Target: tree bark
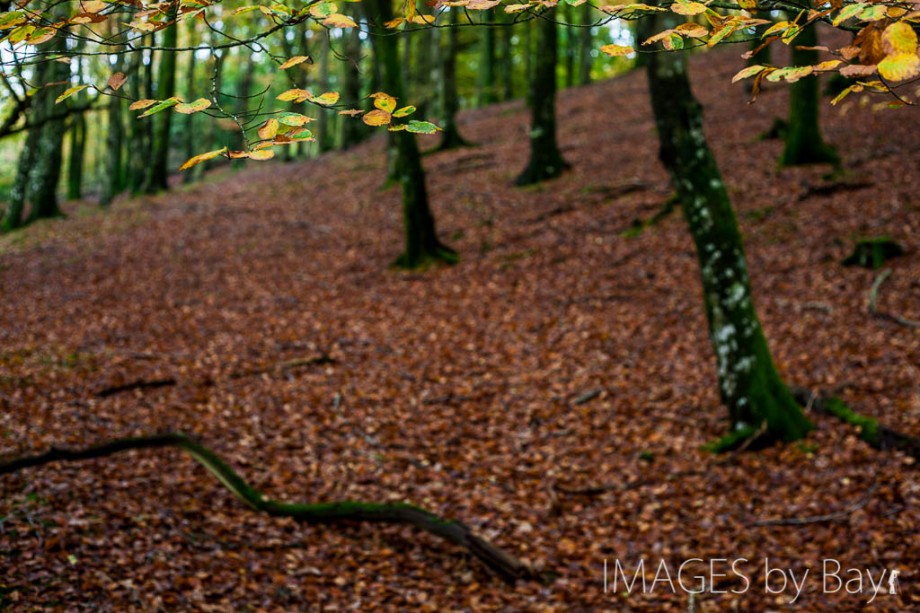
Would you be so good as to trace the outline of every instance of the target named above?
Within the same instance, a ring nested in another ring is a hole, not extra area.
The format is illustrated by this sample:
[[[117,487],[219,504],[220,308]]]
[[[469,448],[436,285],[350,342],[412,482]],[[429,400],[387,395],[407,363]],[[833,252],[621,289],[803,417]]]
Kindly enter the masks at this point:
[[[442,126],[443,130],[439,150],[447,150],[470,145],[460,134],[456,121],[456,116],[459,111],[459,96],[456,78],[456,62],[458,51],[458,30],[460,14],[460,8],[454,7],[450,9],[450,27],[447,32],[447,44],[443,54],[441,84],[441,103],[443,111]]]
[[[539,182],[557,177],[569,166],[563,159],[557,143],[555,102],[556,95],[557,37],[557,28],[552,11],[545,11],[537,18],[537,44],[535,72],[531,82],[531,99],[532,121],[530,136],[530,158],[527,166],[514,183],[521,186]]]
[[[170,139],[170,133],[173,114],[171,110],[154,115],[154,121],[151,158],[149,162],[149,170],[144,188],[144,192],[151,193],[168,190]],[[156,84],[157,98],[163,100],[175,94],[175,86],[177,53],[168,49],[176,47],[178,39],[178,25],[174,23],[164,29],[162,45],[166,50],[161,52]],[[177,17],[178,1],[169,8],[168,19],[173,23]]]
[[[704,301],[711,341],[717,360],[720,396],[729,413],[733,432],[721,442],[720,448],[731,447],[763,431],[763,441],[793,441],[803,436],[812,428],[777,372],[755,310],[741,237],[736,218],[714,157],[704,136],[701,106],[692,95],[684,53],[649,53],[647,68],[651,99],[660,141],[660,159],[670,174],[695,244],[701,271]],[[674,27],[679,21],[670,15],[656,20],[658,29]]]
[[[395,172],[402,188],[403,214],[405,233],[405,250],[394,263],[398,267],[413,269],[423,267],[433,262],[456,263],[457,253],[442,244],[437,237],[434,218],[429,206],[424,171],[421,162],[421,157],[414,134],[404,131],[390,132],[395,148]],[[403,97],[402,82],[399,72],[400,67],[396,40],[384,25],[394,17],[390,0],[368,0],[363,3],[367,15],[376,56],[381,65],[383,90],[400,101]]]
[[[591,81],[591,72],[593,65],[594,58],[592,54],[594,52],[593,43],[593,34],[591,25],[593,22],[593,6],[586,1],[581,8],[581,26],[579,34],[579,52],[580,62],[579,85],[588,85]]]
[[[827,163],[839,165],[840,159],[834,148],[825,143],[821,133],[819,121],[819,105],[820,101],[819,82],[817,76],[811,75],[792,83],[789,87],[789,112],[785,138],[785,147],[780,160],[780,165],[785,166]],[[818,63],[819,59],[818,51],[801,47],[814,47],[818,43],[815,23],[803,29],[793,43],[792,48],[791,63],[795,66],[809,66]]]
[[[348,58],[343,64],[343,98],[350,104],[359,105],[361,97],[360,65],[361,61],[362,43],[360,36],[360,29],[352,28],[345,31],[345,54]],[[364,123],[357,118],[343,117],[341,124],[341,145],[343,149],[348,149],[359,143],[367,137],[368,131]]]
[[[480,36],[479,85],[478,106],[482,107],[497,102],[495,84],[495,55],[496,42],[495,27],[488,25],[480,27]],[[490,23],[494,20],[494,10],[482,11],[482,18]]]

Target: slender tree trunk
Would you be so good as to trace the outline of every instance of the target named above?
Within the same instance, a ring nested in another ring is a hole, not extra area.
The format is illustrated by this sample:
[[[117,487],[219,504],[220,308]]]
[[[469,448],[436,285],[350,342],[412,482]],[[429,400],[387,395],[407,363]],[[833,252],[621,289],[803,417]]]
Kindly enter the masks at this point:
[[[575,34],[576,29],[573,24],[575,15],[575,7],[566,3],[564,4],[565,36],[565,43],[564,47],[565,55],[565,87],[570,88],[574,86],[576,82],[576,64],[575,59],[577,54],[578,48],[577,38]]]
[[[132,194],[140,193],[143,189],[151,154],[152,140],[152,121],[139,120],[132,116],[127,123],[129,127],[127,177],[127,187]],[[153,98],[153,70],[155,55],[153,51],[142,51],[136,53],[132,60],[132,64],[127,73],[129,77],[127,82],[132,99]],[[155,32],[142,39],[142,44],[155,46],[157,40]]]
[[[186,116],[184,128],[184,141],[185,159],[189,159],[195,155],[201,145],[200,135],[196,134],[195,126],[196,122],[196,114],[192,113]],[[195,97],[197,59],[196,53],[190,51],[186,75],[185,94],[186,100],[192,101]],[[184,173],[182,178],[185,184],[193,183],[201,171],[200,167]],[[197,39],[194,21],[189,21],[189,42],[193,45],[197,44]],[[209,149],[201,149],[206,151]]]
[[[323,37],[320,47],[321,56],[320,61],[319,87],[320,93],[328,91],[329,85],[329,75],[331,48],[331,43],[329,35],[331,30],[326,29],[323,33]],[[332,149],[334,144],[332,140],[333,133],[330,128],[329,114],[324,111],[320,111],[317,124],[317,145],[319,153],[323,153]]]
[[[695,243],[701,270],[703,294],[711,341],[716,355],[721,400],[728,409],[733,431],[723,442],[724,447],[735,445],[765,428],[764,439],[789,441],[801,438],[811,429],[811,425],[787,389],[775,367],[754,306],[741,237],[736,218],[714,157],[704,136],[701,107],[691,92],[685,55],[681,53],[651,53],[647,59],[648,78],[653,109],[660,141],[660,159],[670,174]],[[679,23],[678,17],[670,15],[656,20],[658,29],[673,27]]]
[[[468,145],[469,143],[460,135],[456,120],[456,116],[459,111],[459,96],[456,78],[456,62],[458,51],[458,30],[460,15],[460,8],[454,7],[449,10],[451,27],[446,31],[447,44],[443,54],[441,84],[442,126],[443,130],[439,150],[447,150]]]
[[[514,99],[513,66],[514,57],[512,49],[512,26],[509,24],[498,29],[499,80],[501,85],[500,96],[501,101],[508,101]],[[502,16],[501,20],[506,22],[506,18]]]
[[[151,158],[149,162],[149,171],[144,189],[148,194],[168,190],[170,139],[173,112],[159,112],[154,118]],[[157,98],[162,100],[175,95],[176,87],[175,81],[177,53],[175,51],[163,50],[161,54],[156,86]],[[162,46],[166,49],[177,47],[178,37],[178,25],[174,23],[163,30]],[[178,1],[169,8],[168,19],[174,21],[177,15]]]
[[[391,132],[396,148],[396,171],[402,188],[403,210],[405,233],[405,250],[395,263],[398,267],[419,268],[433,261],[452,263],[457,261],[456,253],[441,243],[437,236],[434,218],[429,206],[421,157],[414,134],[405,131]],[[367,14],[376,56],[381,65],[384,91],[398,99],[403,98],[398,52],[396,40],[383,25],[394,17],[390,0],[367,0],[363,3]]]
[[[478,106],[482,107],[496,102],[495,87],[495,46],[496,39],[494,26],[482,26],[480,36],[480,57],[479,74],[480,78],[479,85]],[[494,10],[482,11],[483,20],[490,22],[494,21]]]
[[[526,168],[518,177],[515,182],[519,186],[531,184],[557,177],[568,167],[559,150],[556,137],[556,114],[555,110],[557,50],[557,28],[552,11],[545,11],[537,20],[537,39],[536,68],[531,83],[531,98],[532,122],[530,136],[530,159]]]
[[[344,72],[343,79],[343,98],[350,104],[359,105],[361,98],[361,89],[360,68],[362,45],[359,28],[352,28],[345,31],[345,53],[347,60],[342,63]],[[341,124],[341,145],[343,149],[349,149],[364,140],[368,133],[367,126],[357,118],[343,117]]]
[[[84,113],[78,113],[72,117],[70,125],[70,140],[68,164],[67,199],[76,200],[82,197],[83,172],[87,124]]]
[[[124,107],[123,99],[119,96],[111,96],[106,104],[107,126],[105,140],[105,147],[106,151],[103,157],[103,175],[100,182],[100,206],[107,206],[111,203],[115,196],[123,190],[125,186],[123,163],[123,155],[124,127],[123,123]],[[115,57],[113,72],[122,72],[124,68],[124,56],[120,54]]]
[[[593,55],[594,51],[592,27],[589,26],[593,23],[593,8],[590,3],[586,2],[581,7],[581,27],[579,33],[579,55],[580,61],[579,65],[580,69],[578,81],[580,85],[588,85],[591,81],[591,71],[594,59]]]
[[[824,142],[819,125],[819,82],[816,76],[808,76],[789,85],[789,113],[785,139],[785,147],[779,163],[783,166],[823,163],[840,164],[840,158],[834,149]],[[817,35],[814,23],[802,31],[796,39],[792,48],[791,65],[800,66],[809,66],[818,63],[819,59],[818,51],[804,48],[817,46]]]
[[[239,58],[244,64],[239,75],[239,80],[237,84],[236,100],[234,102],[236,106],[235,114],[239,117],[248,116],[251,92],[255,69],[255,63],[247,59],[243,59],[241,51]],[[240,130],[233,132],[233,149],[240,150],[245,149],[246,143],[245,134]],[[243,168],[246,164],[246,158],[234,159],[231,165],[235,168]]]

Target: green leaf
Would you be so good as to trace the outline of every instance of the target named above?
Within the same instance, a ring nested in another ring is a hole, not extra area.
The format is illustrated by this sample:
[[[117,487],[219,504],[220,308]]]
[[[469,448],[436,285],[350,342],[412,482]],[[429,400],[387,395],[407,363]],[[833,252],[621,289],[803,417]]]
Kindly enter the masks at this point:
[[[843,7],[833,21],[833,25],[836,27],[841,23],[861,12],[867,5],[863,3],[856,3]]]
[[[734,75],[731,82],[735,83],[739,81],[756,75],[763,71],[768,69],[768,66],[758,65],[753,65],[745,68],[740,71]]]
[[[406,106],[399,109],[393,112],[393,116],[399,118],[405,117],[410,115],[417,110],[415,106]]]
[[[87,88],[89,85],[79,85],[67,89],[55,99],[55,105],[63,101],[77,93]]]
[[[313,120],[310,118],[298,113],[286,112],[278,116],[279,123],[285,125],[295,127],[300,127]]]
[[[0,30],[4,30],[11,29],[25,22],[25,14],[21,11],[13,11],[5,13],[0,13]]]
[[[181,103],[179,99],[175,97],[171,97],[171,98],[158,102],[138,117],[139,118],[143,118],[160,112]]]
[[[423,121],[410,120],[406,126],[407,132],[422,134],[434,134],[440,130],[440,128],[434,124],[429,122]]]

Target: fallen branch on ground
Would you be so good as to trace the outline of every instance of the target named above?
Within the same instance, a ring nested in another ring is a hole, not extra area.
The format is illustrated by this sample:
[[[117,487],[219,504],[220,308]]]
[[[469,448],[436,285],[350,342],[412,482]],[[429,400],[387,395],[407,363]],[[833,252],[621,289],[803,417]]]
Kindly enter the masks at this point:
[[[877,307],[878,295],[882,284],[891,276],[892,272],[891,268],[886,268],[879,273],[873,283],[870,290],[868,304],[868,310],[869,314],[876,318],[888,320],[906,327],[916,328],[920,328],[920,321],[911,320],[900,316],[879,311]]]
[[[764,526],[797,525],[802,525],[818,523],[827,523],[837,521],[844,521],[854,512],[865,507],[880,487],[876,481],[872,486],[860,500],[852,504],[843,510],[833,513],[822,515],[803,517],[798,517],[756,521],[749,525],[757,527]]]
[[[163,433],[148,436],[121,438],[87,448],[75,450],[52,448],[41,454],[19,458],[0,465],[0,475],[13,473],[26,468],[41,466],[58,461],[75,461],[105,457],[127,450],[172,447],[179,448],[190,455],[216,477],[235,496],[254,510],[276,517],[287,517],[310,524],[325,524],[347,522],[374,522],[411,525],[463,548],[506,582],[536,577],[529,566],[475,534],[465,525],[457,521],[447,520],[413,505],[402,503],[371,503],[352,501],[321,503],[288,503],[269,498],[251,486],[215,453],[181,433]]]

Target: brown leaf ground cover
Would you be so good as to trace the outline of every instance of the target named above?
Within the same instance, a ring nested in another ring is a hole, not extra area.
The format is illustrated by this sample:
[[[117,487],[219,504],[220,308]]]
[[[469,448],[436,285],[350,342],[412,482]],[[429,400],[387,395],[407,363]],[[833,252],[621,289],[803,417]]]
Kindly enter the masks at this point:
[[[406,500],[462,522],[547,573],[548,581],[505,586],[459,550],[406,528],[371,526],[306,527],[249,513],[199,466],[175,450],[136,452],[79,464],[55,465],[0,478],[0,601],[16,610],[453,610],[488,611],[688,610],[688,594],[659,583],[651,594],[604,592],[604,562],[634,566],[644,556],[650,581],[660,560],[742,558],[750,588],[734,575],[715,579],[719,593],[695,597],[696,610],[859,610],[872,594],[822,594],[822,561],[833,558],[847,568],[900,570],[900,595],[879,594],[868,609],[903,612],[920,607],[920,484],[911,458],[866,447],[851,427],[814,415],[818,430],[803,443],[717,458],[699,448],[725,432],[725,410],[719,407],[692,244],[679,212],[631,237],[632,221],[652,216],[671,193],[660,165],[643,74],[637,73],[560,94],[560,140],[573,172],[533,190],[509,187],[526,160],[527,114],[520,101],[463,115],[462,132],[479,146],[425,158],[440,233],[463,257],[457,267],[412,274],[387,270],[402,244],[398,192],[380,189],[384,173],[382,141],[301,164],[264,163],[162,196],[119,203],[110,212],[85,215],[73,204],[70,216],[3,239],[0,260],[0,454],[7,458],[56,446],[81,446],[120,436],[175,429],[197,435],[267,494],[287,500]],[[790,382],[838,394],[858,410],[910,435],[920,436],[920,331],[868,316],[865,304],[875,273],[838,264],[859,236],[888,234],[909,248],[880,292],[879,309],[919,319],[920,127],[915,111],[876,113],[855,104],[824,112],[825,135],[843,151],[847,175],[827,181],[824,168],[776,170],[781,143],[756,139],[785,110],[785,89],[770,88],[753,107],[729,80],[740,64],[731,52],[696,58],[694,84],[706,107],[709,134],[743,225],[759,311],[780,368]],[[765,561],[809,575],[801,597],[764,591]],[[766,520],[821,517],[834,518],[795,525],[753,525]],[[833,182],[864,183],[859,189],[828,189]]]

